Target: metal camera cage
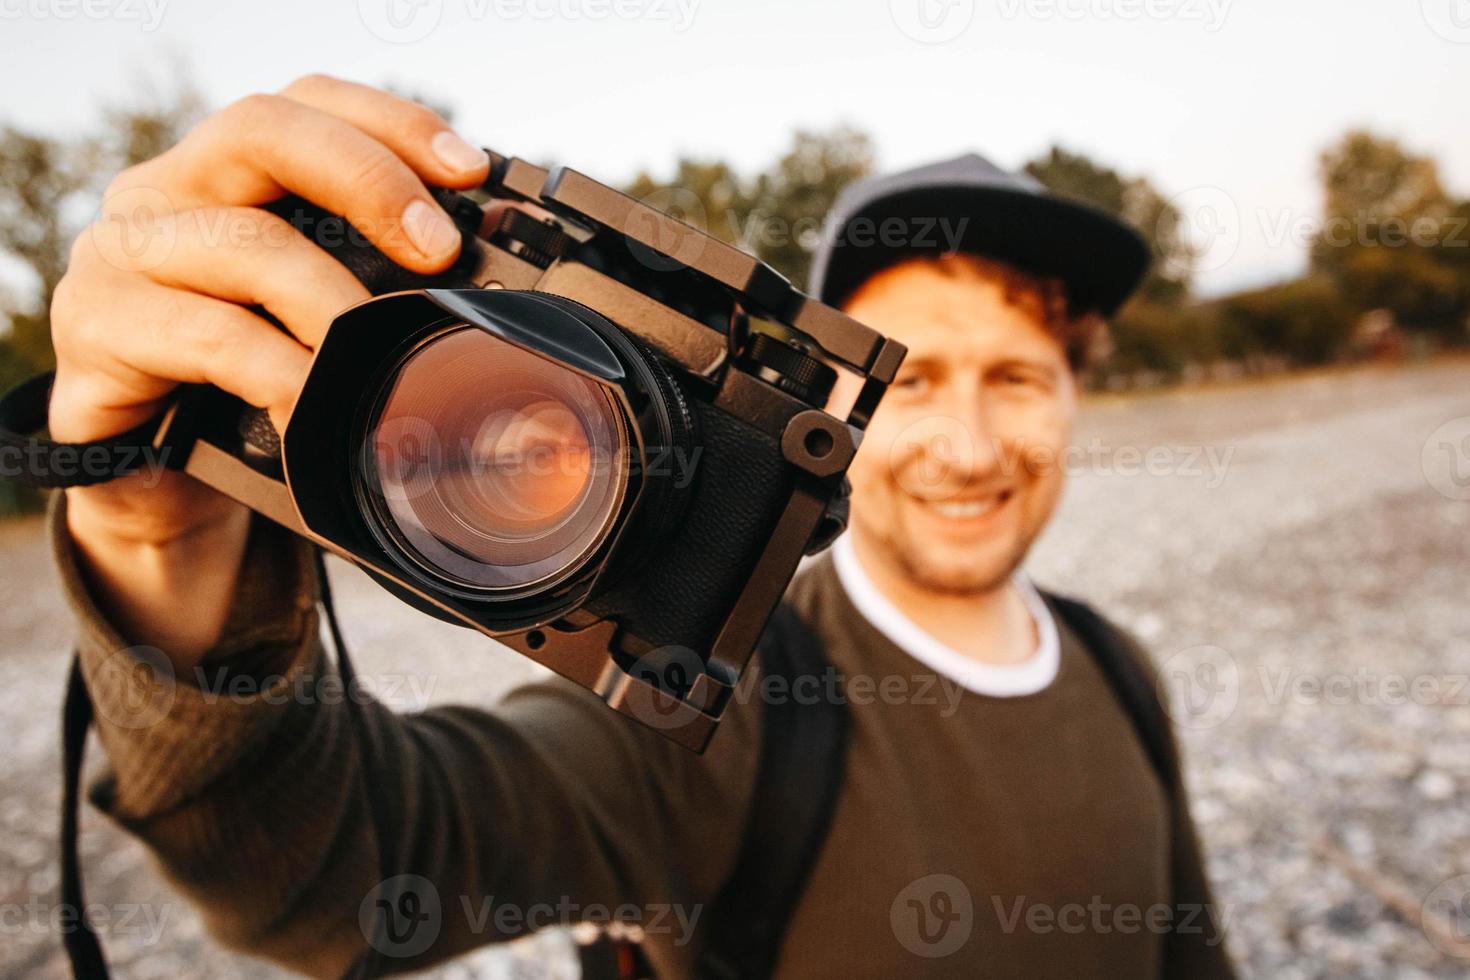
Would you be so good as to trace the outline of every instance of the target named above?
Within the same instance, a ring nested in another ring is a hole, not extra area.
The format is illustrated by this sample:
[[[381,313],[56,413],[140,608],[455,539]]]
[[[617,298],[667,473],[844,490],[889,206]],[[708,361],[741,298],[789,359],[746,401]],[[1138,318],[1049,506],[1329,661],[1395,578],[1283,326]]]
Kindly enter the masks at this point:
[[[794,471],[793,491],[702,661],[702,671],[688,684],[664,676],[666,665],[687,667],[689,652],[657,650],[612,618],[599,618],[583,610],[509,632],[493,632],[392,568],[368,568],[381,583],[416,607],[481,631],[596,694],[611,706],[698,752],[707,744],[762,632],[818,528],[867,423],[906,353],[904,346],[800,292],[768,264],[570,168],[547,169],[490,151],[491,171],[483,188],[494,198],[534,205],[553,216],[543,220],[510,210],[516,221],[481,228],[469,280],[477,288],[533,291],[568,298],[602,315],[711,388],[713,405],[772,437]],[[231,451],[229,439],[192,427],[195,411],[181,412],[177,402],[161,423],[153,444],[187,455],[181,469],[285,527],[364,568],[366,562],[304,521],[285,479]],[[651,260],[693,273],[727,293],[739,313],[723,333],[574,258],[577,246],[604,232],[614,233]],[[852,379],[823,407],[816,407],[785,380],[814,366]],[[448,312],[463,312],[447,290],[418,290]],[[457,219],[464,223],[471,202],[459,197]]]

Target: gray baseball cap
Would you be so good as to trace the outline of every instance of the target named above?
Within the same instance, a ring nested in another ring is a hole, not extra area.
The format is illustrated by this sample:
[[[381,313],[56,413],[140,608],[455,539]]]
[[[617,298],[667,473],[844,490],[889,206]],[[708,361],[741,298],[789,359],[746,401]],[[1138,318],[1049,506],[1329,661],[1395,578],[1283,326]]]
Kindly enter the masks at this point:
[[[842,190],[825,225],[822,241],[815,255],[807,292],[830,304],[841,305],[863,281],[883,268],[909,257],[961,252],[992,258],[1036,275],[1059,278],[1067,287],[1070,307],[1110,315],[1130,296],[1142,279],[1151,259],[1143,237],[1117,218],[1087,204],[1053,194],[1028,174],[1007,172],[975,153],[853,183]]]

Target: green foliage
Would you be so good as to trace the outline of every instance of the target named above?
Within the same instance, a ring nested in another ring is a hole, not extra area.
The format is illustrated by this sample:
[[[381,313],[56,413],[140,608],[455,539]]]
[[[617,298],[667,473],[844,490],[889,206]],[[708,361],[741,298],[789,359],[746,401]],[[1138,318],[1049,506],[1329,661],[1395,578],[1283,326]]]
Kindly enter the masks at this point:
[[[1312,248],[1312,269],[1337,285],[1346,300],[1360,310],[1387,309],[1404,328],[1437,333],[1451,339],[1462,339],[1470,312],[1470,202],[1453,203],[1442,186],[1435,160],[1410,153],[1396,141],[1354,130],[1320,156],[1319,169],[1324,192],[1323,227]]]
[[[102,132],[89,138],[67,140],[31,133],[8,125],[0,129],[0,251],[30,269],[33,281],[25,296],[0,295],[0,390],[54,365],[49,318],[50,297],[66,270],[70,243],[80,230],[74,221],[92,210],[109,178],[121,169],[156,156],[172,145],[200,113],[200,99],[186,86],[170,102],[149,106],[104,108]],[[0,494],[0,513],[33,507],[40,499],[34,494],[16,494],[8,489]]]
[[[156,106],[105,109],[103,131],[99,136],[69,141],[34,134],[9,126],[0,129],[0,250],[30,268],[35,280],[30,300],[5,296],[0,310],[8,324],[0,339],[0,369],[30,373],[50,367],[54,362],[49,335],[49,301],[64,272],[71,241],[80,229],[72,222],[80,204],[96,201],[110,176],[126,167],[158,155],[175,142],[200,111],[200,99],[187,87],[171,102]]]
[[[797,284],[806,283],[813,251],[819,242],[823,219],[844,187],[872,170],[874,153],[870,138],[854,129],[842,127],[823,133],[800,131],[795,134],[791,148],[766,170],[746,178],[723,162],[680,158],[669,180],[641,172],[624,191],[764,260]]]
[[[1027,163],[1024,170],[1054,193],[1086,203],[1124,221],[1140,233],[1148,245],[1154,261],[1134,297],[1109,324],[1114,350],[1106,369],[1115,373],[1151,372],[1175,378],[1187,364],[1207,359],[1211,344],[1210,334],[1187,304],[1196,254],[1183,233],[1181,212],[1145,177],[1128,177],[1081,154],[1053,146],[1048,153]]]
[[[1140,233],[1149,246],[1154,261],[1136,296],[1147,302],[1174,305],[1187,298],[1191,286],[1192,270],[1197,257],[1182,231],[1182,216],[1176,207],[1146,178],[1125,176],[1080,154],[1053,146],[1048,153],[1027,163],[1023,170],[1056,194],[1086,203],[1120,219]]]
[[[1432,333],[1455,344],[1470,338],[1470,202],[1453,202],[1445,192],[1434,160],[1410,154],[1395,141],[1355,130],[1327,149],[1319,159],[1324,203],[1322,230],[1312,247],[1311,273],[1301,279],[1203,304],[1190,303],[1190,268],[1196,257],[1185,239],[1179,212],[1144,179],[1126,177],[1079,154],[1055,148],[1025,168],[1055,192],[1079,199],[1127,221],[1148,239],[1156,261],[1141,289],[1111,324],[1115,351],[1108,368],[1117,373],[1151,372],[1173,377],[1190,365],[1222,360],[1253,364],[1273,360],[1308,366],[1342,357],[1350,350],[1356,324],[1368,310],[1387,310],[1402,329]]]
[[[1289,282],[1236,294],[1221,300],[1216,306],[1215,335],[1220,353],[1230,360],[1248,362],[1257,357],[1280,355],[1297,365],[1312,365],[1326,363],[1339,357],[1352,338],[1359,313],[1343,296],[1335,283],[1322,276],[1308,276]]]

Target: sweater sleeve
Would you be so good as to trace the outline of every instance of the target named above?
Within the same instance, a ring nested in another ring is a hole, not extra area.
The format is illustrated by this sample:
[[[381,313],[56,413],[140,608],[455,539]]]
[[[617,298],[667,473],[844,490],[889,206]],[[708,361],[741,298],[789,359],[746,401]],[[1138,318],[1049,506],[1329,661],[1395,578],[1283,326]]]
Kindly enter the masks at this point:
[[[483,944],[513,938],[546,925],[615,919],[645,926],[645,950],[658,968],[686,972],[701,909],[731,870],[754,784],[759,748],[758,699],[732,704],[704,756],[695,755],[609,709],[594,695],[560,679],[522,687],[490,711],[450,705],[401,716],[368,699],[363,713],[374,748],[372,778],[382,791],[401,875],[396,892],[385,892],[356,739],[341,687],[319,640],[315,576],[308,544],[261,518],[253,526],[225,635],[192,676],[174,676],[159,651],[127,643],[95,603],[67,533],[62,502],[51,513],[54,550],[70,603],[78,618],[78,651],[109,768],[90,788],[91,802],[152,848],[173,885],[199,908],[212,934],[224,944],[311,975],[336,977],[367,950],[372,908],[388,894],[402,920],[372,939],[385,970],[415,970]]]

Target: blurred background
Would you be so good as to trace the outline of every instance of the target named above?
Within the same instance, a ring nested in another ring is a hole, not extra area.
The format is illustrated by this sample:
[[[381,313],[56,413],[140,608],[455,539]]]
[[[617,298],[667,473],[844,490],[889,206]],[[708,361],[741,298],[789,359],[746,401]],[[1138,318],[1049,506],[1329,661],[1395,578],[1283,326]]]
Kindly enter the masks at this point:
[[[758,254],[801,284],[824,214],[843,184],[865,174],[974,150],[1128,220],[1152,243],[1157,261],[1142,291],[1112,322],[1113,356],[1092,374],[1068,497],[1030,565],[1041,584],[1092,599],[1147,641],[1169,686],[1233,952],[1248,977],[1454,977],[1470,970],[1470,615],[1470,137],[1455,93],[1470,91],[1470,1],[1148,0],[850,0],[842,5],[744,0],[365,0],[225,6],[190,0],[0,0],[0,38],[0,386],[50,366],[47,299],[112,173],[163,150],[205,112],[315,70],[385,86],[433,105],[471,139],[538,162],[571,164]],[[34,499],[0,482],[0,706],[11,744],[0,765],[0,974],[60,976],[59,946],[47,920],[55,886],[56,724],[70,627],[54,587]],[[490,701],[533,671],[488,640],[424,621],[340,567],[349,634],[368,671],[426,678],[402,709],[448,699]],[[110,948],[128,977],[275,973],[211,949],[186,907],[168,897],[137,847],[97,820],[85,822],[92,897],[117,911]],[[443,975],[572,976],[563,933],[447,967]]]

